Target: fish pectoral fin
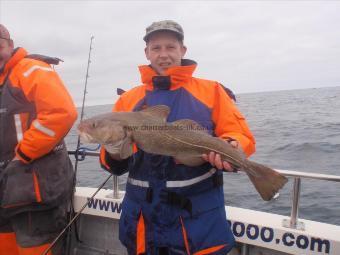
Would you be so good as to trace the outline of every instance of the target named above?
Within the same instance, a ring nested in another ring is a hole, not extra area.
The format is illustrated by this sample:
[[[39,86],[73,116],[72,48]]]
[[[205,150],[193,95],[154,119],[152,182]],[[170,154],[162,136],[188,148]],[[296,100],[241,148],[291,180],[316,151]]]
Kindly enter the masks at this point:
[[[280,189],[286,184],[288,180],[286,177],[272,169],[266,166],[252,161],[248,161],[248,167],[251,167],[252,171],[256,172],[256,176],[252,175],[251,171],[245,171],[259,193],[264,200],[267,201],[271,200]]]
[[[111,154],[120,154],[121,147],[122,143],[122,141],[120,141],[114,144],[105,144],[103,145],[106,151],[110,153]]]
[[[170,125],[179,126],[185,128],[187,130],[200,131],[208,133],[208,131],[207,129],[196,122],[190,119],[180,119],[182,120],[178,120],[170,123],[172,124]]]
[[[117,147],[112,145],[104,145],[105,150],[111,154],[119,154],[120,152],[120,148]]]
[[[170,108],[168,106],[164,105],[155,105],[157,106],[152,106],[142,110],[140,112],[149,114],[150,115],[154,117],[158,117],[159,118],[164,122],[166,121],[168,116],[170,112]]]
[[[123,141],[120,148],[120,157],[121,159],[125,159],[129,157],[133,154],[133,143],[130,137],[128,135]]]
[[[201,155],[197,155],[199,156],[177,156],[173,158],[180,163],[188,166],[193,167],[201,165],[205,162],[202,158]]]
[[[85,143],[91,143],[93,139],[92,136],[84,132],[81,132],[79,133],[81,141]]]

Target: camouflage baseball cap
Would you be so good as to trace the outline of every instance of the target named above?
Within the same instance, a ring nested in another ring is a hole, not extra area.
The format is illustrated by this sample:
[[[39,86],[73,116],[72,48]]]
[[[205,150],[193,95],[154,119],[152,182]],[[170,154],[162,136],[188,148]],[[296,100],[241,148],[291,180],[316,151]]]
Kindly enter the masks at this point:
[[[183,40],[184,38],[184,33],[182,27],[177,23],[171,20],[165,20],[163,21],[153,22],[151,25],[146,28],[146,34],[143,38],[144,41],[147,42],[151,34],[158,31],[170,31],[175,32],[180,40]]]

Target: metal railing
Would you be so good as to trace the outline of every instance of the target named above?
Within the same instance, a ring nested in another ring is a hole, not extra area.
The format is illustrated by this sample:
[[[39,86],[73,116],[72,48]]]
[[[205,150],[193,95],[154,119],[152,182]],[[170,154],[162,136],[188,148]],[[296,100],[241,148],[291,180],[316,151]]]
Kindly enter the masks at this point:
[[[327,181],[340,182],[340,176],[314,173],[310,173],[297,171],[285,170],[273,169],[276,171],[287,177],[293,177],[294,179],[292,194],[291,209],[291,214],[290,219],[286,220],[286,219],[283,220],[282,225],[283,227],[301,230],[305,230],[304,222],[298,222],[298,216],[300,196],[301,186],[301,179],[303,178],[307,179],[322,180]],[[249,255],[249,244],[243,243],[241,247],[241,255]]]
[[[304,230],[304,226],[303,222],[299,222],[298,219],[299,203],[300,199],[301,183],[301,178],[319,180],[338,182],[340,182],[340,176],[323,174],[313,173],[301,172],[299,171],[283,170],[276,169],[274,170],[288,177],[294,177],[294,181],[292,194],[292,198],[291,215],[289,220],[284,220],[283,222],[283,226],[286,227],[295,229]]]
[[[288,228],[292,228],[302,230],[304,230],[304,224],[298,221],[298,215],[300,198],[301,184],[301,179],[309,179],[329,181],[336,182],[340,182],[340,176],[324,174],[314,173],[309,173],[305,172],[288,170],[274,169],[276,171],[287,177],[293,177],[294,179],[292,194],[291,211],[291,215],[289,220],[283,220],[283,226]],[[118,181],[118,176],[113,176],[113,198],[118,199],[120,198],[119,188]],[[84,157],[87,156],[100,156],[99,152],[95,152],[83,151],[85,152],[80,152],[78,156]],[[77,156],[75,151],[69,151],[69,154]]]
[[[298,171],[287,170],[273,169],[276,171],[287,177],[293,177],[294,179],[292,194],[291,208],[291,212],[290,219],[284,219],[282,223],[283,227],[301,230],[305,230],[304,222],[298,222],[298,217],[300,197],[301,185],[301,180],[302,178],[306,179],[323,180],[325,181],[340,182],[340,176],[324,174],[314,173],[310,173]],[[85,160],[85,156],[97,156],[101,155],[97,152],[93,152],[83,151],[84,152],[69,151],[69,155],[75,155],[75,157],[81,157],[81,160]],[[121,195],[119,191],[119,187],[118,176],[113,175],[113,198],[120,199]],[[241,255],[249,255],[249,244],[243,243],[241,247]]]
[[[320,180],[332,181],[336,182],[340,182],[340,176],[323,174],[313,173],[309,173],[305,172],[288,170],[284,170],[274,169],[276,171],[286,176],[287,177],[306,178]]]

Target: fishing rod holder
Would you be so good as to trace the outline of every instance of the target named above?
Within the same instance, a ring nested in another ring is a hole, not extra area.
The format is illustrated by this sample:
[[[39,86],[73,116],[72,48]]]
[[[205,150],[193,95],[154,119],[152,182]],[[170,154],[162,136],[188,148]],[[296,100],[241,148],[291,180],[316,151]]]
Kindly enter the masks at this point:
[[[305,225],[303,222],[299,221],[298,220],[299,203],[300,199],[301,182],[301,178],[299,177],[295,177],[294,180],[293,188],[292,199],[291,215],[290,219],[284,219],[282,225],[287,228],[291,228],[300,230],[304,231],[305,229]]]
[[[96,151],[87,151],[88,148],[80,148],[80,149],[72,151],[68,151],[69,156],[70,155],[74,155],[77,161],[82,161],[84,160],[86,156],[90,156],[99,157],[100,155],[100,153]],[[119,180],[118,176],[114,175],[113,178],[113,193],[112,197],[111,195],[109,196],[110,198],[119,199],[123,197],[123,193],[119,191]]]
[[[119,191],[119,177],[115,175],[113,177],[113,198],[115,199],[119,199],[123,197],[123,193]]]
[[[124,196],[125,192],[120,191],[119,188],[119,177],[115,175],[113,175],[113,193],[111,193],[105,196],[107,198],[120,199]]]

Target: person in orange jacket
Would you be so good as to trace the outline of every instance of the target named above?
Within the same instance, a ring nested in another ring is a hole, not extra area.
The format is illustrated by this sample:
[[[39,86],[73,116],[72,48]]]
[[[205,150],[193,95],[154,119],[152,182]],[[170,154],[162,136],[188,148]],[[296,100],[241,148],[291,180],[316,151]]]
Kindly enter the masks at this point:
[[[24,48],[14,48],[14,43],[6,27],[0,24],[0,255],[40,255],[65,226],[67,222],[67,212],[74,187],[74,172],[63,140],[77,118],[77,111],[71,98],[58,75],[51,65],[59,64],[59,59],[40,55],[29,55]],[[47,254],[55,255],[62,254],[60,246]]]
[[[100,162],[103,168],[117,175],[129,172],[120,220],[119,238],[126,247],[129,255],[173,255],[177,254],[188,255],[225,255],[231,250],[234,244],[234,238],[226,217],[223,189],[223,171],[234,171],[229,163],[221,160],[221,156],[212,152],[201,157],[207,162],[197,167],[186,166],[170,157],[147,153],[137,147],[129,158],[122,160],[110,146],[104,146],[101,151]],[[147,107],[161,104],[166,105],[171,109],[167,121],[171,122],[181,119],[191,119],[203,126],[209,133],[223,139],[237,149],[241,150],[249,157],[255,150],[255,140],[244,118],[223,86],[219,82],[192,77],[192,75],[197,65],[195,61],[183,58],[187,50],[183,42],[184,34],[182,27],[174,21],[166,20],[152,23],[147,29],[144,39],[146,43],[145,54],[150,63],[139,67],[143,84],[121,94],[112,111],[138,111]]]

